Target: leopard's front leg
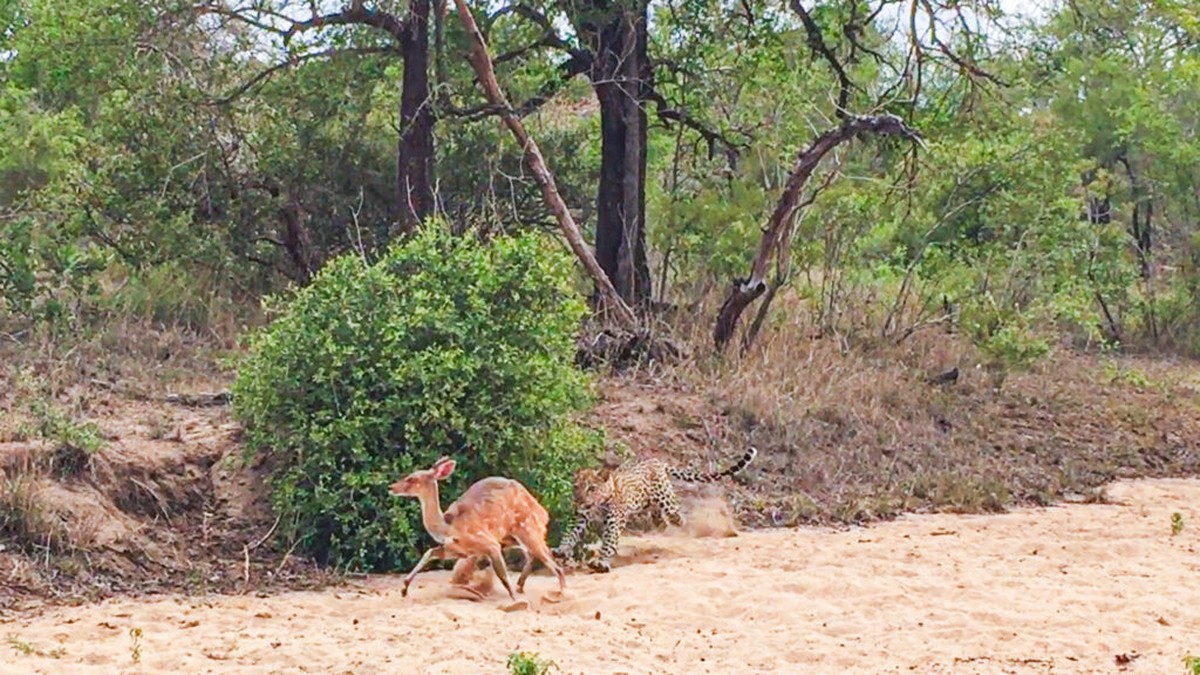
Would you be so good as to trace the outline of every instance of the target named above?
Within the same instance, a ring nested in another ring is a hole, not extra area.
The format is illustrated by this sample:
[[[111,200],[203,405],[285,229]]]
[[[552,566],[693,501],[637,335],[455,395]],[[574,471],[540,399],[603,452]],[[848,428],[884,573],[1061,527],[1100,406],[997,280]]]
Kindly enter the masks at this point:
[[[570,531],[565,534],[560,542],[559,546],[552,550],[552,555],[564,563],[572,563],[577,561],[575,550],[581,541],[584,534],[589,523],[589,519],[586,513],[579,513],[576,517],[576,524]]]
[[[611,571],[611,559],[616,555],[619,539],[624,530],[627,518],[625,512],[619,508],[605,512],[602,531],[602,545],[598,557],[590,562],[589,566],[596,572],[605,573]]]

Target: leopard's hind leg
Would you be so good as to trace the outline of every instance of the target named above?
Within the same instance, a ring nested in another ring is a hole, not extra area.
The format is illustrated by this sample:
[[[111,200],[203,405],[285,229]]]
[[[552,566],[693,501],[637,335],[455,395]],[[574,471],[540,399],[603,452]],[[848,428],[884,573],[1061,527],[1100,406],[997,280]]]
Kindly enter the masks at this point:
[[[657,493],[654,499],[664,521],[671,525],[678,527],[684,526],[684,520],[680,501],[677,493],[664,476],[664,484]]]

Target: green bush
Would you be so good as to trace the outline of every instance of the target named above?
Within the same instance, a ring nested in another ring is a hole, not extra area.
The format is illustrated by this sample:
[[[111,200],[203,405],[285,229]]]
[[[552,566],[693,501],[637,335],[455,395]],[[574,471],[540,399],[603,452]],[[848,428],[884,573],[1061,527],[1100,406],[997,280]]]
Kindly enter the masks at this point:
[[[246,425],[248,450],[268,454],[272,461],[272,502],[281,518],[281,534],[321,562],[351,569],[394,569],[412,564],[428,541],[420,522],[417,500],[393,498],[386,489],[390,482],[447,454],[455,458],[460,469],[442,486],[444,506],[478,478],[499,474],[522,481],[551,512],[552,527],[561,527],[570,507],[572,472],[594,458],[600,441],[573,421],[571,414],[589,403],[589,381],[573,366],[574,340],[586,306],[571,288],[572,266],[561,246],[536,234],[499,237],[485,244],[472,237],[454,238],[432,224],[421,234],[388,250],[380,261],[369,265],[351,254],[332,261],[285,305],[270,326],[257,334],[234,387],[235,410]]]

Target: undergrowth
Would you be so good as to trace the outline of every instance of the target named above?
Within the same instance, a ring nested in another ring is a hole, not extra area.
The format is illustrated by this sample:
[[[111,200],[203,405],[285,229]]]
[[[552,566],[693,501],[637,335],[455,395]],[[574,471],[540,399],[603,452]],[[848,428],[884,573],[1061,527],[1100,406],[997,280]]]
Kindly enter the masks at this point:
[[[702,321],[680,325],[694,358],[663,376],[704,395],[727,421],[724,443],[740,447],[753,442],[762,452],[737,498],[744,515],[756,524],[860,523],[913,511],[997,512],[1016,504],[1048,504],[1063,500],[1103,501],[1102,485],[1117,478],[1200,473],[1200,459],[1187,449],[1200,439],[1200,399],[1193,384],[1195,369],[1185,364],[1134,358],[1097,348],[1090,353],[1062,343],[1016,349],[998,365],[995,348],[980,349],[952,320],[882,339],[882,325],[859,305],[845,306],[841,320],[858,328],[852,333],[824,332],[818,321],[821,308],[802,295],[784,292],[777,298],[768,320],[771,328],[747,348],[732,347],[719,357],[712,353],[707,321],[719,298],[710,298],[698,314]],[[900,325],[918,322],[917,316],[892,317]]]

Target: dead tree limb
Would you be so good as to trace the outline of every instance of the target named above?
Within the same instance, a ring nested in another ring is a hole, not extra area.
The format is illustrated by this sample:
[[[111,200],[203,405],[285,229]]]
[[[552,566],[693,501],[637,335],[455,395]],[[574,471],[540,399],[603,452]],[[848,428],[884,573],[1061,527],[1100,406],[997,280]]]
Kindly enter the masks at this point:
[[[719,312],[713,332],[714,342],[718,349],[723,349],[733,336],[741,315],[748,306],[768,290],[767,275],[771,261],[783,243],[799,204],[802,192],[821,160],[835,148],[861,134],[896,136],[918,142],[921,136],[896,115],[887,114],[868,116],[847,116],[840,125],[821,134],[798,157],[788,178],[781,196],[762,234],[757,253],[748,278],[735,280]]]
[[[547,207],[554,215],[571,249],[580,260],[600,291],[606,309],[615,317],[622,327],[637,332],[638,322],[632,310],[621,298],[583,239],[581,232],[558,191],[553,175],[547,166],[538,146],[526,130],[520,117],[510,106],[496,79],[491,59],[481,32],[464,0],[455,0],[456,7],[472,44],[468,58],[476,73],[479,82],[489,102],[500,111],[500,117],[524,151],[525,158],[540,188]]]
[[[770,306],[778,291],[788,282],[790,275],[790,262],[791,240],[795,232],[800,212],[815,201],[818,195],[831,185],[838,173],[836,168],[828,172],[821,185],[810,192],[808,197],[794,209],[793,214],[780,239],[776,259],[775,279],[770,285],[750,327],[744,336],[742,344],[743,352],[747,351],[753,344],[768,314]]]

